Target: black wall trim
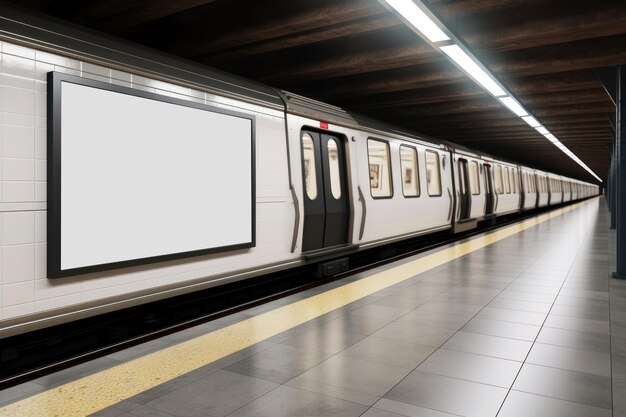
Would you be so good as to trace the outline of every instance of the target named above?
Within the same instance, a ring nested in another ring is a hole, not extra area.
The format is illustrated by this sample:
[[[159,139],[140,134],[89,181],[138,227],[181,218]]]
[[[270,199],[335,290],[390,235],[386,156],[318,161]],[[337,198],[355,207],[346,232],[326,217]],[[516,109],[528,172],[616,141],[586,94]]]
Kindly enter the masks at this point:
[[[49,278],[57,278],[147,264],[254,247],[256,246],[256,202],[255,139],[256,135],[255,126],[255,116],[249,114],[218,108],[204,104],[188,101],[130,88],[56,72],[49,72],[47,88],[47,212],[47,274]],[[61,82],[71,83],[168,103],[247,119],[251,121],[251,227],[251,241],[239,244],[177,253],[70,269],[61,270],[61,163],[61,148],[62,144],[61,129]]]

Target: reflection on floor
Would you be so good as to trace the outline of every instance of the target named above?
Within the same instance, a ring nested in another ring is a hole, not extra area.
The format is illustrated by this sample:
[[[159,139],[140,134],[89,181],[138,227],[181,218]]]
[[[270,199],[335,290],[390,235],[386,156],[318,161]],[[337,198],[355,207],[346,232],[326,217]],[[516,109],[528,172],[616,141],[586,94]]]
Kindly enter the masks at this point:
[[[564,214],[365,297],[93,414],[97,416],[149,417],[286,416],[424,416],[531,417],[538,416],[597,417],[626,415],[626,283],[608,279],[614,255],[604,201],[598,198]],[[300,294],[148,343],[9,389],[0,394],[0,406],[150,353],[277,308],[382,271],[378,270]],[[385,267],[388,271],[400,263]]]

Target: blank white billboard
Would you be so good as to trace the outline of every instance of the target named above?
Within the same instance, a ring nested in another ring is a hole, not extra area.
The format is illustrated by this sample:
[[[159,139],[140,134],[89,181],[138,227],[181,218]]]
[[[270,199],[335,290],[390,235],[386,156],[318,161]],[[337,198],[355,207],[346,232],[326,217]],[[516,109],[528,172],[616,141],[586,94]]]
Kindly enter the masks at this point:
[[[102,265],[160,257],[221,248],[248,247],[254,245],[253,119],[248,116],[180,105],[176,100],[164,101],[63,81],[60,85],[60,202],[60,272]]]

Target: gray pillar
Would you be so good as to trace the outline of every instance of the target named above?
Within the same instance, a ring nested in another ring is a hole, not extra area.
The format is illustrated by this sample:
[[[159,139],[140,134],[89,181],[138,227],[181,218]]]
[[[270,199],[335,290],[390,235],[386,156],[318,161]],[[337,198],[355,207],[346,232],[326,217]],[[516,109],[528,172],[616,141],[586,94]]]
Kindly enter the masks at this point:
[[[616,227],[616,202],[615,193],[616,189],[615,184],[615,174],[616,170],[615,161],[615,149],[614,147],[611,157],[610,169],[608,177],[608,183],[606,188],[607,198],[608,203],[610,212],[610,229],[614,230]]]
[[[626,166],[621,164],[626,164],[626,129],[625,123],[626,121],[626,66],[618,66],[617,87],[617,98],[615,154],[615,172],[616,192],[614,196],[616,201],[616,272],[613,273],[613,277],[619,279],[626,279]]]

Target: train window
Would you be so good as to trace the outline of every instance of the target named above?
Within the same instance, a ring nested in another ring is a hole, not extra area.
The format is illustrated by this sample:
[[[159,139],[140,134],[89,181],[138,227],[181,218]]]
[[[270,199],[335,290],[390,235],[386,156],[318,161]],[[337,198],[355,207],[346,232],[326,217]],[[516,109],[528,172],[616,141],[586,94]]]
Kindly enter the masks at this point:
[[[441,196],[442,192],[441,188],[441,184],[439,162],[439,154],[435,152],[427,150],[425,154],[426,161],[427,189],[429,196]]]
[[[389,144],[380,140],[368,139],[368,152],[369,164],[370,188],[372,197],[377,198],[387,198],[392,196],[393,192],[392,187],[390,157]]]
[[[329,159],[329,173],[331,189],[331,193],[336,200],[341,199],[341,193],[340,170],[338,152],[338,145],[336,139],[330,138],[327,142],[328,155]]]
[[[470,185],[471,191],[473,195],[477,195],[480,194],[480,190],[479,169],[478,163],[475,161],[471,161],[470,178]]]
[[[504,185],[505,191],[508,195],[511,191],[510,190],[510,182],[509,171],[509,167],[505,167],[504,170]]]
[[[511,191],[512,193],[516,193],[517,191],[516,192],[517,187],[516,186],[516,175],[514,167],[513,169],[512,167],[510,171],[511,187]]]
[[[403,195],[406,197],[419,197],[420,193],[419,179],[417,155],[417,151],[415,148],[402,145],[400,147],[400,156],[402,173]]]
[[[503,194],[504,190],[503,185],[503,181],[502,166],[498,165],[496,165],[495,176],[496,188],[496,192],[499,194]]]
[[[310,200],[316,200],[318,192],[317,188],[316,165],[314,143],[312,137],[307,133],[303,133],[302,137],[303,159],[304,165],[303,165],[305,184],[306,194]]]

